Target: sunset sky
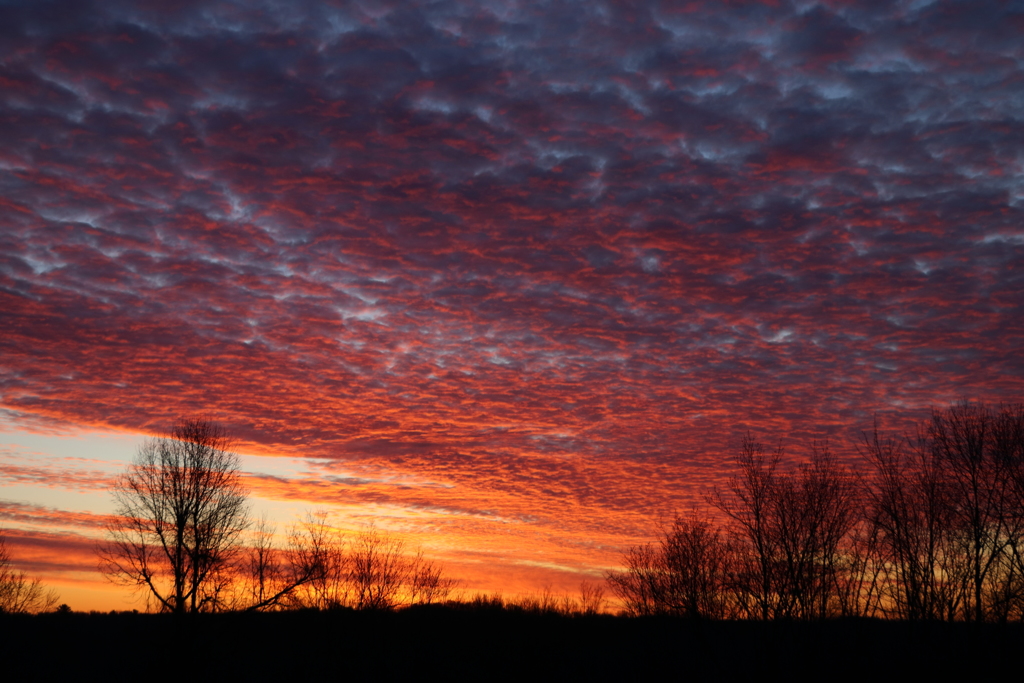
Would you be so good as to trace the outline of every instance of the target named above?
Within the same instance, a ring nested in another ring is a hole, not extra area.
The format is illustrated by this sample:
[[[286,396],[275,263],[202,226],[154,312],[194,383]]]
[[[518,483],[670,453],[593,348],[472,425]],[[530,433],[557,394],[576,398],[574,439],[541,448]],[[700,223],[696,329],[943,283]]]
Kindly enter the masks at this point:
[[[707,487],[725,482],[744,433],[750,433],[800,459],[820,439],[856,466],[856,442],[876,417],[885,429],[904,430],[961,397],[994,403],[1024,399],[1024,5],[1018,2],[254,2],[0,2],[0,521],[19,567],[55,586],[74,609],[125,609],[140,604],[97,574],[93,546],[112,507],[109,488],[146,436],[165,432],[179,415],[206,413],[237,437],[254,505],[284,527],[309,510],[325,508],[342,531],[373,522],[443,562],[468,590],[569,590],[617,565],[624,547],[654,537],[659,522],[699,501]]]

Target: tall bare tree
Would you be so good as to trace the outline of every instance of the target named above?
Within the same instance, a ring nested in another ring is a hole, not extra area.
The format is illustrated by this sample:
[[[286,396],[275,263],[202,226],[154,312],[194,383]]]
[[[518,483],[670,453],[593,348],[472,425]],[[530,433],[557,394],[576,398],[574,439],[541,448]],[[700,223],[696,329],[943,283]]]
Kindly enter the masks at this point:
[[[109,543],[100,549],[101,568],[113,581],[139,589],[163,610],[180,613],[214,609],[223,602],[221,592],[232,580],[229,569],[238,556],[242,533],[250,526],[246,493],[240,477],[240,461],[223,429],[206,419],[193,417],[178,420],[167,437],[149,440],[139,448],[136,458],[114,485],[116,511],[107,531]]]
[[[748,435],[744,438],[737,462],[739,473],[733,477],[725,492],[715,487],[708,496],[708,501],[724,513],[733,525],[734,533],[742,542],[744,553],[738,554],[734,574],[734,588],[739,605],[748,615],[765,620],[781,615],[784,596],[778,591],[779,559],[780,554],[776,515],[776,477],[784,453],[781,446],[771,453],[766,452],[762,444]]]
[[[874,535],[873,552],[886,577],[880,586],[884,599],[881,606],[884,612],[903,619],[924,620],[952,618],[960,602],[957,555],[954,521],[951,516],[950,493],[940,461],[936,461],[927,439],[923,433],[917,439],[880,437],[877,426],[873,434],[865,437],[865,452],[875,469],[875,477],[869,489],[870,497],[869,513]]]
[[[1018,556],[1022,537],[1024,512],[1019,486],[1024,466],[1024,407],[1004,405],[995,410],[982,404],[962,401],[945,410],[934,411],[927,430],[934,458],[945,474],[945,481],[950,493],[948,500],[950,513],[961,542],[963,587],[963,618],[980,622],[1004,613],[1013,601],[1019,601],[1020,585]]]
[[[774,532],[781,552],[779,572],[780,590],[786,597],[786,616],[825,619],[837,608],[837,589],[849,535],[859,518],[856,504],[859,492],[857,484],[850,473],[838,464],[828,445],[814,445],[810,461],[801,467],[798,474],[777,476],[774,494]]]
[[[815,445],[810,460],[795,473],[781,472],[782,448],[768,454],[761,444],[747,436],[736,464],[739,470],[726,491],[713,490],[708,500],[729,518],[738,544],[733,585],[738,605],[751,616],[762,619],[783,618],[823,618],[841,610],[841,594],[845,590],[840,573],[846,570],[845,551],[859,518],[857,513],[858,485],[851,474],[838,464],[826,445]]]
[[[1006,621],[1012,618],[1019,620],[1024,619],[1024,404],[1002,405],[993,422],[991,432],[992,456],[1001,463],[1008,486],[1005,495],[1004,526],[1005,531],[1004,560],[1001,570],[1001,584],[992,596],[991,604],[992,616],[999,621]]]

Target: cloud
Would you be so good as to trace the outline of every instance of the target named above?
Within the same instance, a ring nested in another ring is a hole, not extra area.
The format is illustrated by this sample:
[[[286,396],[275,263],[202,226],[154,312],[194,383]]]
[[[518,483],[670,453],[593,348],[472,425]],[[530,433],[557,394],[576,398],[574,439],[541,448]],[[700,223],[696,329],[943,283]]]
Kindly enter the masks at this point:
[[[698,499],[701,487],[724,481],[730,456],[747,430],[801,450],[828,436],[846,458],[875,413],[902,427],[962,395],[992,401],[1020,399],[1022,317],[1021,168],[1020,14],[1001,3],[867,4],[651,3],[634,6],[555,2],[506,7],[433,3],[369,12],[354,4],[185,2],[151,8],[119,3],[6,3],[2,13],[0,164],[0,404],[32,419],[160,433],[178,414],[204,411],[221,420],[255,451],[330,459],[407,480],[441,481],[451,488],[307,480],[271,495],[304,499],[362,501],[540,522],[533,527],[590,533],[597,524],[635,534],[643,511],[668,511]]]

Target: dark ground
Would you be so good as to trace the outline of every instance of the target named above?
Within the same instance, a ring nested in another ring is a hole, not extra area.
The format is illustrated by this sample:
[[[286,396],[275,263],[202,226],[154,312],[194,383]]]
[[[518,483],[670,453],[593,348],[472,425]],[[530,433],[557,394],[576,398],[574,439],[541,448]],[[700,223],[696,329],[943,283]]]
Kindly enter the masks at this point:
[[[101,614],[0,615],[0,677],[4,680],[42,680],[57,676],[139,680],[169,677],[186,681],[260,679],[301,676],[353,680],[404,679],[432,674],[448,679],[501,679],[542,678],[646,680],[657,678],[710,680],[751,679],[774,673],[791,678],[888,678],[963,673],[991,677],[1024,653],[1024,625],[914,624],[865,620],[806,623],[693,622],[674,619],[632,619],[606,616],[576,617],[461,608],[431,607],[384,613],[348,611],[202,615],[191,617],[123,613]]]

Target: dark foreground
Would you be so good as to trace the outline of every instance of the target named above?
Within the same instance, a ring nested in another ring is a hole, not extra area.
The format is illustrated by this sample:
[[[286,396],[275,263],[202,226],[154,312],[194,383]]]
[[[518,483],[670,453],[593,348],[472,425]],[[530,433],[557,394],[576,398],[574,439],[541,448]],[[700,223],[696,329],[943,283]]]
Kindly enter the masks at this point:
[[[107,677],[113,680],[143,680],[167,675],[196,680],[264,679],[300,675],[352,680],[407,678],[430,673],[457,679],[569,678],[622,679],[727,679],[779,673],[793,677],[914,676],[960,672],[991,673],[1024,652],[1024,625],[912,624],[863,620],[816,623],[690,622],[672,619],[632,619],[613,617],[578,617],[432,607],[385,613],[343,611],[205,615],[181,618],[170,615],[120,614],[58,614],[34,616],[0,616],[0,651],[4,680],[49,679],[57,675]]]

